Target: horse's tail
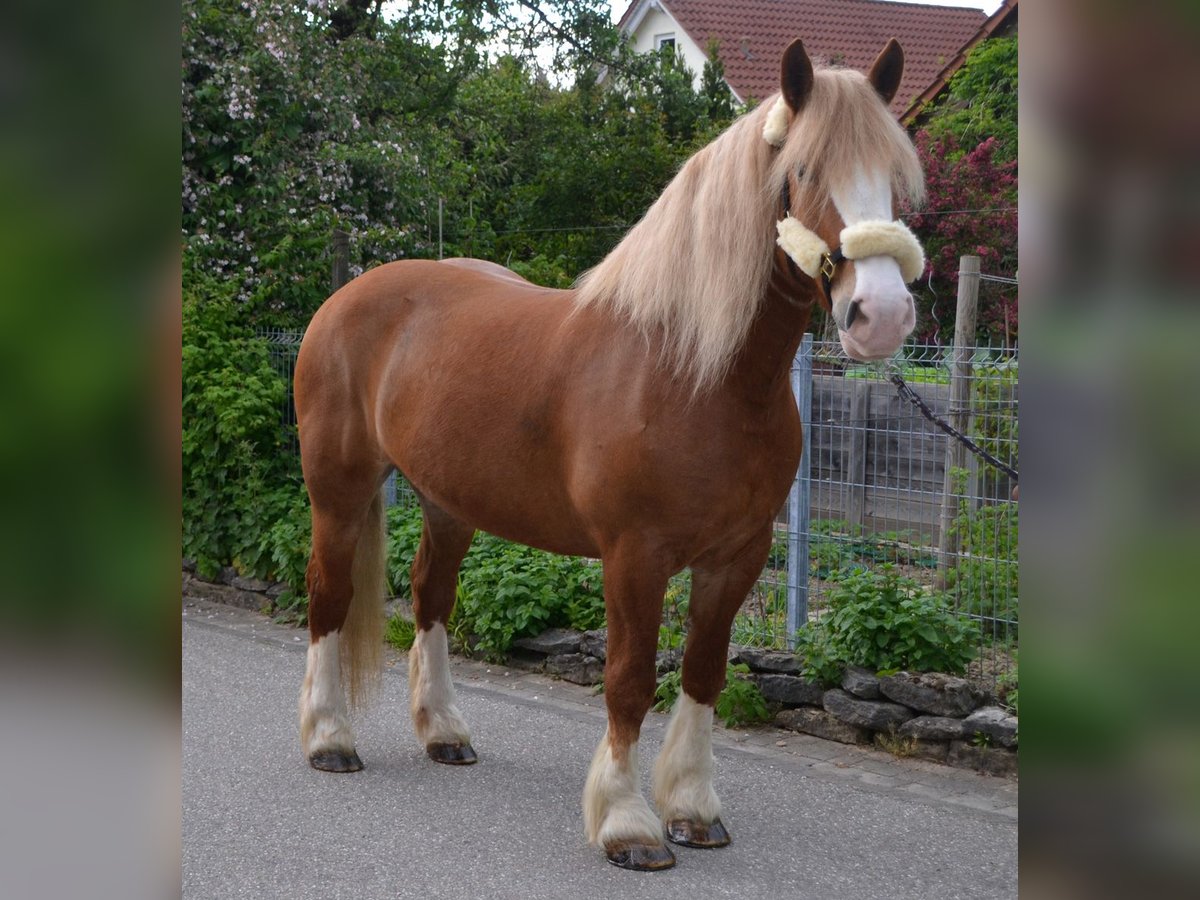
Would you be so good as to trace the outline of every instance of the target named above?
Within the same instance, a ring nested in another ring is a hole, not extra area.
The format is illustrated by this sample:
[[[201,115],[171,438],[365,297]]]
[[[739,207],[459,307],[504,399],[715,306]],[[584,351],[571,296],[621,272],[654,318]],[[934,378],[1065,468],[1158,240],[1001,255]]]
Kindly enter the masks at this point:
[[[352,568],[353,595],[343,627],[340,657],[343,681],[348,690],[350,704],[357,707],[367,700],[379,683],[382,672],[384,622],[384,599],[387,593],[386,562],[386,523],[383,491],[381,487],[373,497],[354,553]]]

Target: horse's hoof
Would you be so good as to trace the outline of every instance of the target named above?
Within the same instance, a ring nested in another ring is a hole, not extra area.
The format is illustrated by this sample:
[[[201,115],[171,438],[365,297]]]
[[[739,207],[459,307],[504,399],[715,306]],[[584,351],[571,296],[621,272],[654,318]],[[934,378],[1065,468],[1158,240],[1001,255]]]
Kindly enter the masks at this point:
[[[426,748],[428,756],[436,762],[449,765],[470,765],[478,762],[478,757],[470,744],[456,743],[430,743]]]
[[[731,841],[731,837],[719,818],[708,824],[683,819],[674,819],[665,824],[668,839],[674,843],[684,846],[696,848],[716,848],[728,845]]]
[[[362,770],[365,766],[356,752],[352,751],[345,753],[338,751],[319,751],[309,757],[310,765],[315,769],[332,772],[353,772]]]
[[[605,847],[608,862],[621,868],[638,871],[653,871],[671,868],[676,862],[674,855],[665,844],[651,844],[615,842]]]

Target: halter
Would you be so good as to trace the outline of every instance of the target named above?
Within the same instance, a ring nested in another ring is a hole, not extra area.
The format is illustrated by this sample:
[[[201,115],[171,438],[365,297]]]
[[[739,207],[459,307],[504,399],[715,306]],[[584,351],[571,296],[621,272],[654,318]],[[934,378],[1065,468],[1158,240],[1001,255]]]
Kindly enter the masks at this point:
[[[819,278],[827,300],[832,308],[832,283],[841,262],[880,255],[890,256],[898,262],[905,284],[918,279],[925,268],[924,253],[914,234],[901,221],[867,220],[845,226],[839,236],[839,246],[832,251],[825,241],[791,215],[790,180],[785,176],[781,192],[781,201],[784,217],[777,222],[777,244],[784,250],[794,277],[796,268],[814,280]],[[786,108],[781,96],[771,111],[764,129],[764,139],[777,148],[781,146],[786,136]],[[797,176],[804,177],[805,171],[802,166]]]

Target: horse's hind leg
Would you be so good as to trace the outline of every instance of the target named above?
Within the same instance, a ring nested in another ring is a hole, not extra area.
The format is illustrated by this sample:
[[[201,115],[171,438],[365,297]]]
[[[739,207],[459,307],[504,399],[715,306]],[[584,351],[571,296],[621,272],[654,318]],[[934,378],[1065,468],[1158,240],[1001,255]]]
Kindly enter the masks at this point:
[[[337,491],[325,492],[310,478],[310,495],[312,500],[313,548],[307,572],[310,638],[306,670],[300,698],[301,745],[313,768],[341,773],[362,769],[347,711],[345,687],[349,687],[351,702],[358,702],[372,679],[378,677],[382,651],[383,605],[385,585],[385,542],[382,495],[374,478],[358,480],[360,490],[349,487],[353,482],[340,483]]]
[[[412,568],[413,607],[417,630],[410,656],[409,690],[412,718],[417,736],[432,759],[441,763],[461,765],[474,763],[478,759],[471,745],[469,730],[458,708],[449,670],[447,624],[455,602],[459,567],[475,532],[427,501],[423,501],[424,524],[422,537]]]
[[[713,787],[712,727],[715,702],[725,684],[727,651],[733,619],[761,571],[770,547],[771,532],[769,527],[746,547],[731,564],[716,570],[694,569],[689,613],[690,623],[683,664],[682,686],[653,775],[655,800],[670,840],[684,846],[712,848],[728,845],[730,837],[720,819],[721,805]]]
[[[605,695],[609,725],[593,759],[583,797],[585,826],[588,840],[603,847],[610,862],[623,868],[649,870],[668,868],[676,863],[673,854],[663,841],[661,825],[641,793],[637,750],[641,724],[652,703],[656,680],[655,657],[663,598],[669,575],[655,560],[637,552],[604,554],[604,585],[608,623],[608,646],[605,670]]]

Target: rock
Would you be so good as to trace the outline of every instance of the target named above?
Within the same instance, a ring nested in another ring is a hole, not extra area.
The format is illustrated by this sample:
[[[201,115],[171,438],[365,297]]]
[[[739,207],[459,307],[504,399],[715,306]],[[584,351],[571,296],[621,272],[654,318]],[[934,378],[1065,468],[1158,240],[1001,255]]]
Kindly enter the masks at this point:
[[[604,663],[596,657],[580,653],[555,654],[546,658],[543,671],[570,682],[583,685],[594,685],[603,680]]]
[[[970,768],[983,773],[999,776],[1015,776],[1018,771],[1018,759],[1016,751],[997,747],[978,746],[969,741],[958,740],[950,742],[946,762],[950,765],[965,768]]]
[[[799,675],[801,671],[800,662],[794,654],[749,647],[742,647],[737,650],[737,660],[748,665],[752,671],[790,675]]]
[[[1003,747],[1016,747],[1018,740],[1018,719],[999,706],[989,706],[977,710],[963,720],[964,737],[969,738],[976,734],[986,735],[993,743]]]
[[[261,594],[240,590],[229,585],[212,583],[188,576],[183,586],[184,596],[216,602],[248,610],[266,611],[271,602]]]
[[[602,628],[584,632],[580,636],[579,652],[596,657],[601,660],[606,660],[607,628]]]
[[[682,648],[676,648],[657,652],[656,660],[656,667],[657,673],[661,675],[679,668],[682,662],[683,652]]]
[[[191,573],[195,573],[196,569],[196,564],[195,560],[184,557],[182,559],[182,570]]]
[[[795,676],[783,674],[757,674],[753,679],[766,699],[793,706],[802,705],[821,706],[824,690],[819,683]]]
[[[263,593],[267,592],[273,585],[271,582],[256,578],[236,575],[230,581],[230,585],[241,590]]]
[[[825,739],[850,744],[861,744],[870,742],[870,733],[865,729],[843,722],[824,710],[811,707],[802,707],[794,709],[785,709],[778,713],[774,721],[777,727],[813,735]]]
[[[857,699],[842,689],[833,689],[825,692],[822,701],[824,709],[848,724],[879,731],[887,731],[896,727],[913,717],[913,712],[903,705],[880,701],[872,701]]]
[[[856,666],[849,666],[845,671],[841,683],[841,687],[851,694],[861,699],[876,700],[880,698],[880,680],[875,674],[864,668]]]
[[[549,629],[534,637],[526,637],[515,640],[512,645],[517,648],[543,654],[548,656],[579,653],[581,633],[568,629],[555,628]]]
[[[233,567],[225,566],[220,569],[217,579],[221,584],[232,585],[234,579],[239,577],[237,572]]]
[[[511,647],[505,658],[505,663],[509,668],[520,669],[526,671],[541,672],[547,658],[540,653]]]
[[[908,753],[909,758],[930,760],[934,762],[945,763],[947,759],[949,748],[949,742],[940,740],[928,740],[914,739]]]
[[[898,730],[898,734],[903,737],[909,737],[927,741],[945,741],[964,738],[968,735],[964,728],[964,720],[959,718],[932,716],[920,716],[903,723]]]
[[[269,599],[274,600],[280,597],[284,592],[288,590],[288,585],[281,582],[277,582],[270,585],[265,592],[265,596]]]
[[[880,691],[889,699],[924,713],[936,716],[963,717],[979,706],[983,696],[964,679],[939,673],[917,674],[899,673],[880,679]]]

